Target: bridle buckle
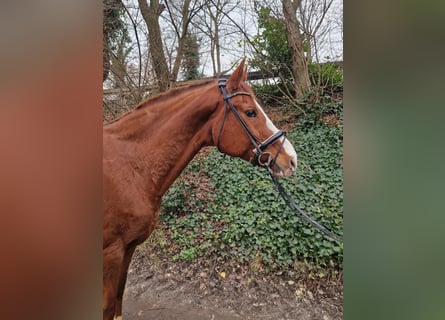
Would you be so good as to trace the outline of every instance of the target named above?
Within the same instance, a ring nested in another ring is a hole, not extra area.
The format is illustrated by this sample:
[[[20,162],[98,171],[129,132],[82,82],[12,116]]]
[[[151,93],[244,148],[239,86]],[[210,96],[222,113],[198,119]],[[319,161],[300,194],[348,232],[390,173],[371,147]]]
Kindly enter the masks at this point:
[[[255,157],[257,158],[256,162],[261,166],[266,167],[270,167],[273,163],[273,157],[271,153],[269,152],[262,152],[258,154],[256,151],[256,149],[254,149],[253,152],[255,153]],[[262,161],[262,159],[266,156],[267,156],[266,161]]]

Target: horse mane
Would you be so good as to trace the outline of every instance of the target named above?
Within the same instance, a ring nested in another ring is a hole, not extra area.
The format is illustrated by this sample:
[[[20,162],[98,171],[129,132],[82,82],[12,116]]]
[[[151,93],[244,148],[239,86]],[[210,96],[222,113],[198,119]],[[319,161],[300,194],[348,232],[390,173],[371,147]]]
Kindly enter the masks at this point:
[[[150,106],[151,104],[166,100],[172,96],[177,95],[187,90],[207,85],[215,81],[215,79],[211,78],[213,79],[198,80],[198,82],[187,85],[174,88],[158,94],[147,98],[138,103],[134,108],[125,112],[118,117],[106,123],[105,122],[105,126],[116,122],[120,120],[134,111],[146,107]]]

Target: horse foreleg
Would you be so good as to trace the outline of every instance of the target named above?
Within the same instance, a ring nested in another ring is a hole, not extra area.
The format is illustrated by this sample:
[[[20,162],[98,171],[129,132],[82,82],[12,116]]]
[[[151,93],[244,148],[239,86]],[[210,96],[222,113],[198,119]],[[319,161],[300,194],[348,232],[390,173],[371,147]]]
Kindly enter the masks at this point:
[[[125,253],[124,258],[121,269],[120,277],[118,286],[116,303],[115,310],[115,319],[117,319],[121,320],[122,318],[122,309],[123,295],[124,293],[128,270],[131,259],[135,250],[135,247],[128,249]]]
[[[116,302],[119,282],[120,278],[121,270],[124,259],[125,252],[122,243],[114,243],[103,250],[103,320],[113,320],[115,314],[116,306]]]

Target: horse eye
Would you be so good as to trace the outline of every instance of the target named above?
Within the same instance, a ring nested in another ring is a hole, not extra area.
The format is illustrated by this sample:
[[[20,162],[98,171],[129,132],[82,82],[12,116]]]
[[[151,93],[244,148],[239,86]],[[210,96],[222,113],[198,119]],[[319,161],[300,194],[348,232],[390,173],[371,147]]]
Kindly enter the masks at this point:
[[[246,117],[256,117],[257,114],[255,110],[248,110],[244,113],[248,116]]]

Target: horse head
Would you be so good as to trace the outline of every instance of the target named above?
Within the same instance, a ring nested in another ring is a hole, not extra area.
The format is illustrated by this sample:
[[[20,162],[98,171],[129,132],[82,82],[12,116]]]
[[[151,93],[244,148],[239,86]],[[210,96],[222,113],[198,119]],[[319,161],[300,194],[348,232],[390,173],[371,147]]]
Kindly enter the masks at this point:
[[[241,158],[255,165],[265,167],[271,170],[274,175],[279,177],[291,175],[297,168],[297,155],[292,145],[286,137],[285,133],[277,129],[258,102],[251,87],[247,83],[247,68],[243,59],[240,64],[231,76],[226,80],[219,81],[221,107],[218,106],[215,122],[212,132],[213,140],[220,151],[229,155]]]

